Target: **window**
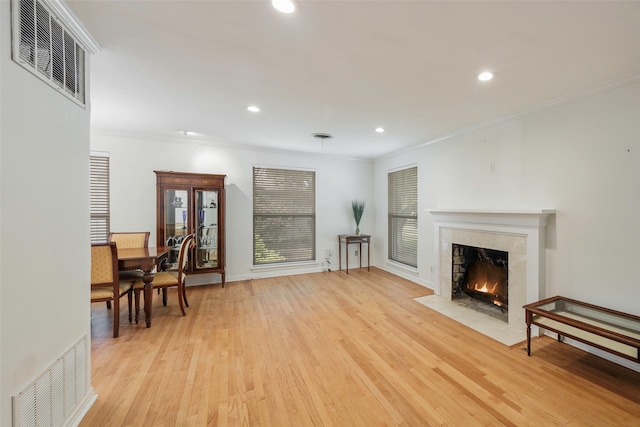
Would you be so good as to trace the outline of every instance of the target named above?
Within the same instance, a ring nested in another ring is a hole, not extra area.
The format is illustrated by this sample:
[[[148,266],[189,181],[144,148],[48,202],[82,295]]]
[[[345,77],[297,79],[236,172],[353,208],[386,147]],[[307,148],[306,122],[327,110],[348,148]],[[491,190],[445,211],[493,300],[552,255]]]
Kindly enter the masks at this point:
[[[388,173],[388,207],[389,259],[413,267],[417,267],[417,170],[417,166],[393,172]]]
[[[85,82],[86,68],[85,59],[87,51],[70,31],[65,22],[56,15],[51,6],[55,3],[38,0],[13,0],[13,21],[12,25],[13,37],[13,58],[16,62],[72,100],[80,105],[85,106]]]
[[[110,230],[110,204],[109,169],[109,157],[105,155],[90,155],[90,226],[91,242],[107,242]]]
[[[259,167],[253,167],[253,210],[254,252],[253,261],[254,265],[259,265],[308,261],[315,261],[315,171],[278,169]]]

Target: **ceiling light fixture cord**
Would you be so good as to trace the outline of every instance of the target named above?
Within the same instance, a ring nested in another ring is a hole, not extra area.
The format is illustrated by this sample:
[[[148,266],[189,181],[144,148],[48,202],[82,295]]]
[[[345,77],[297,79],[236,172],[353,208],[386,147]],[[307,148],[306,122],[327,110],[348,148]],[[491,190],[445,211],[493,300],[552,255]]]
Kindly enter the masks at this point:
[[[321,147],[324,149],[324,140],[332,138],[333,136],[327,133],[315,133],[311,135],[315,138],[321,139],[322,141]]]

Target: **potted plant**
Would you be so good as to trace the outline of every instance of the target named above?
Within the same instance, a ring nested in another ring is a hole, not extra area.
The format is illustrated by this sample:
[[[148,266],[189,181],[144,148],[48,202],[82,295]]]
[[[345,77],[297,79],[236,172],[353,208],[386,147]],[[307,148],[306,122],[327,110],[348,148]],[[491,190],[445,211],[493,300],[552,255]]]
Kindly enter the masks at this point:
[[[363,201],[353,200],[352,203],[352,207],[354,218],[356,225],[356,229],[355,234],[358,235],[360,234],[359,224],[364,210],[365,204],[367,202]]]

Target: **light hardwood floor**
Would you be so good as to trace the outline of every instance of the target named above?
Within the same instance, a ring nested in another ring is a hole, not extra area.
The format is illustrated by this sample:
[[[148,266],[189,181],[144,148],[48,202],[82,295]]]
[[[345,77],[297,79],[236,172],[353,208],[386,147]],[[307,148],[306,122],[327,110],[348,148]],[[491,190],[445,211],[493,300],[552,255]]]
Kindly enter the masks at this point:
[[[341,271],[227,283],[225,288],[215,285],[188,288],[189,307],[185,318],[180,316],[176,293],[169,291],[169,304],[165,308],[155,294],[153,326],[128,325],[126,309],[122,310],[120,337],[113,340],[110,313],[102,304],[92,304],[92,384],[99,397],[82,422],[81,427],[112,426],[467,426],[640,426],[640,374],[546,337],[534,339],[531,357],[527,357],[524,343],[509,348],[415,302],[413,298],[430,294],[430,290],[378,269]]]

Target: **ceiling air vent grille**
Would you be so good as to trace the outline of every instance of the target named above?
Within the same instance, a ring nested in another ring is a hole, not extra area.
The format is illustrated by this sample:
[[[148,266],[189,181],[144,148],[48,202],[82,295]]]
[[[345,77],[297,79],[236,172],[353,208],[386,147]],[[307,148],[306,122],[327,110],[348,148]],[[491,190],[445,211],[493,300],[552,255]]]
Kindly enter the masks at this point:
[[[28,70],[75,102],[83,106],[86,102],[86,68],[85,59],[87,55],[86,49],[80,44],[65,25],[63,21],[54,14],[47,1],[41,0],[14,0],[12,4],[13,10],[13,59]]]

